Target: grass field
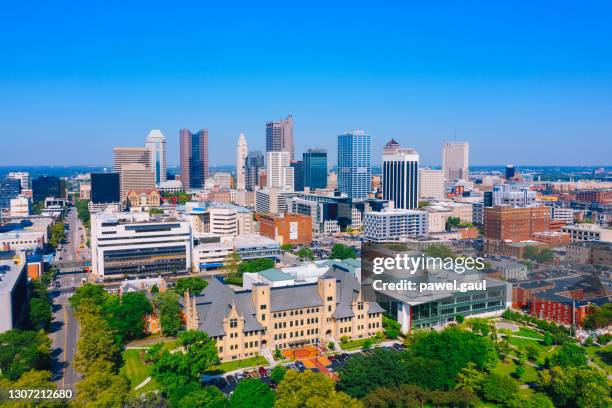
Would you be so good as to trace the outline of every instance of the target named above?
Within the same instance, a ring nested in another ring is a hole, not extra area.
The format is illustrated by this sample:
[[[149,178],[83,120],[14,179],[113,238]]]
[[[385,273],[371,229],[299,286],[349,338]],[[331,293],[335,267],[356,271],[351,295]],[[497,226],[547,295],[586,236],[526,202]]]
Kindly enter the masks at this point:
[[[610,363],[612,359],[612,345],[602,346],[604,347],[593,346],[585,347],[586,350],[589,357],[592,358],[593,362],[606,371],[608,375],[612,375],[612,366]]]
[[[350,340],[344,343],[340,343],[341,348],[344,350],[354,350],[362,348],[366,340],[371,340],[371,344],[376,344],[381,342],[383,341],[374,337],[370,337],[372,338],[359,339],[355,340]]]
[[[513,335],[514,335],[533,338],[538,339],[543,341],[544,337],[541,333],[534,329],[525,327],[520,327],[518,331],[513,333]]]
[[[151,366],[144,363],[139,354],[145,350],[127,350],[123,353],[124,365],[121,369],[120,372],[127,377],[130,382],[131,387],[134,388],[145,380],[150,374]],[[151,382],[144,387],[143,392],[150,388],[153,389],[158,387],[152,379]]]
[[[240,368],[244,368],[255,367],[261,365],[267,365],[268,361],[262,356],[257,356],[249,358],[238,360],[229,361],[218,365],[209,370],[204,374],[220,374],[231,371],[236,370]]]

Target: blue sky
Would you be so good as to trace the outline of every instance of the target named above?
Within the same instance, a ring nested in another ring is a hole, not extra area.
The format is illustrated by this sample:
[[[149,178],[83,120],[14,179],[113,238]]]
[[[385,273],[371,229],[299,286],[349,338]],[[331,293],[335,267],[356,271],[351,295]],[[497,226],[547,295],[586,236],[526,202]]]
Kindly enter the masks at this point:
[[[149,129],[160,128],[167,137],[169,164],[178,164],[178,129],[209,128],[210,164],[233,164],[238,133],[245,132],[250,149],[264,148],[265,122],[293,113],[297,153],[309,147],[326,147],[335,163],[336,135],[348,129],[364,129],[374,136],[374,163],[379,162],[382,147],[391,136],[405,146],[417,148],[424,164],[438,165],[443,140],[468,140],[471,144],[471,164],[609,165],[612,149],[612,7],[609,1],[566,2],[540,1],[530,2],[450,1],[426,5],[413,2],[333,2],[180,2],[119,2],[72,2],[4,1],[0,15],[0,165],[103,165],[111,163],[113,145],[142,145]]]

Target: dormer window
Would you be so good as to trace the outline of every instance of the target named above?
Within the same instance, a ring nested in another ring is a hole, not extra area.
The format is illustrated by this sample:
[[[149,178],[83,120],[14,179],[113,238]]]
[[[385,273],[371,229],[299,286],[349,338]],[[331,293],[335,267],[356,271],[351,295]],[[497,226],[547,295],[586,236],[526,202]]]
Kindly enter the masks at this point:
[[[230,328],[237,328],[238,324],[238,320],[236,319],[230,319]]]

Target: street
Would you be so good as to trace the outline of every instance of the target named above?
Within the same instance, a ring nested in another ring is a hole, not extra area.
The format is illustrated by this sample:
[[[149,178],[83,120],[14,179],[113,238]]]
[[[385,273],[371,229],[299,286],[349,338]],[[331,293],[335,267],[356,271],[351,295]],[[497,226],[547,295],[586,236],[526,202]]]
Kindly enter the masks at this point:
[[[75,390],[75,385],[78,381],[79,377],[72,365],[76,351],[76,346],[78,338],[78,326],[68,300],[76,287],[80,286],[85,275],[81,269],[77,270],[71,269],[60,269],[57,278],[60,287],[54,286],[51,293],[53,298],[53,319],[51,336],[54,360],[52,367],[53,380],[58,384],[58,388]],[[70,208],[65,217],[64,221],[68,228],[66,232],[66,243],[58,248],[54,261],[78,261],[90,258],[88,247],[81,248],[81,242],[86,243],[85,231],[74,208]]]

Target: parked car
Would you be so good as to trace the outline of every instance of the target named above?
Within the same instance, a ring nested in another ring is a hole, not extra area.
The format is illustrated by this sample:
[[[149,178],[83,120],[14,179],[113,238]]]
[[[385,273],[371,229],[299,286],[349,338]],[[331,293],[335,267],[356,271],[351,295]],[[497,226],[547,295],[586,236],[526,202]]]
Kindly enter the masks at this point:
[[[225,378],[221,377],[217,380],[217,385],[219,388],[223,388],[227,386],[228,384],[227,380]]]
[[[268,373],[266,369],[263,366],[258,368],[258,371],[261,377],[267,377],[268,375]]]
[[[239,373],[235,373],[234,376],[237,382],[238,381],[239,381],[244,378],[244,373],[237,372]]]
[[[225,377],[225,378],[229,385],[230,384],[237,384],[237,382],[236,378],[232,375],[229,375]]]

